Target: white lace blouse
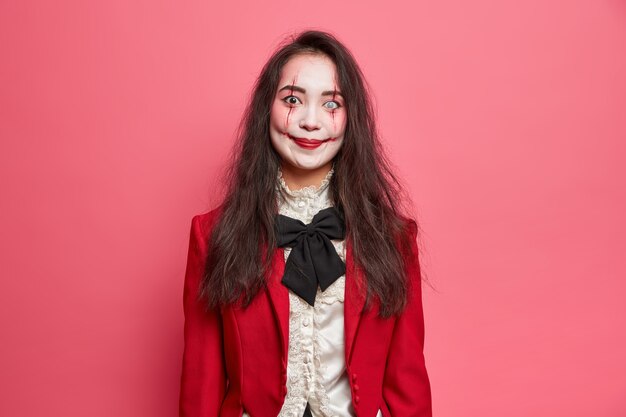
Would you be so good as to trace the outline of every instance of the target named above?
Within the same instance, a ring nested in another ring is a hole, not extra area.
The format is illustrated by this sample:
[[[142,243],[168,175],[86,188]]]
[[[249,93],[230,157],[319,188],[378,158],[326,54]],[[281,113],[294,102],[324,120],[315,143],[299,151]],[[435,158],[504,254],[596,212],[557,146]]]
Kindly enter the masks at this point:
[[[302,417],[308,400],[313,417],[352,417],[356,415],[352,406],[350,386],[345,366],[344,339],[344,306],[345,274],[324,291],[318,288],[314,307],[289,290],[290,311],[289,318],[289,342],[287,376],[287,394],[278,417]],[[278,170],[277,181],[279,213],[299,220],[306,224],[310,223],[317,212],[333,205],[329,191],[329,181],[335,170],[331,169],[318,187],[310,186],[295,190],[290,190],[285,182],[280,169]],[[345,240],[331,240],[335,247],[340,258],[345,262]],[[285,261],[288,257],[292,248],[285,248]],[[245,411],[242,417],[250,417]],[[382,417],[380,410],[376,417]]]

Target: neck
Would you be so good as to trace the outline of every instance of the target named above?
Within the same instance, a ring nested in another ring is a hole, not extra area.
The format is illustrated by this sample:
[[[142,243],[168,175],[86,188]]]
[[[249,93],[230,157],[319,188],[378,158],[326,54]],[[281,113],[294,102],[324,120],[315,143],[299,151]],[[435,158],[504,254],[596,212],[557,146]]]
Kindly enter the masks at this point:
[[[320,184],[332,167],[332,161],[330,161],[326,164],[316,169],[304,169],[285,164],[281,162],[281,171],[286,184],[290,190],[298,190],[305,187],[312,186],[319,188]]]

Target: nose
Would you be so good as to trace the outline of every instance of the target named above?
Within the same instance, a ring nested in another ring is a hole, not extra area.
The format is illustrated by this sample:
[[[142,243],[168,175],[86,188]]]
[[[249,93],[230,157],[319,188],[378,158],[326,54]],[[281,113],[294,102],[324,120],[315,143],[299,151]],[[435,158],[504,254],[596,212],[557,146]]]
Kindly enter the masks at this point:
[[[304,117],[300,120],[299,125],[300,127],[309,131],[317,130],[321,128],[321,124],[318,118],[317,112],[314,106],[309,106]]]

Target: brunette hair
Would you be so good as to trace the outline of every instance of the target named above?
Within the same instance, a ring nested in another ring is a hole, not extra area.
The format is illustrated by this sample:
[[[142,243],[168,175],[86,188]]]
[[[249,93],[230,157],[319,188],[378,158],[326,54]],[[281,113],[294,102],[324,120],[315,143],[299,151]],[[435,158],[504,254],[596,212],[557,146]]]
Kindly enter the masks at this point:
[[[241,120],[225,174],[226,195],[219,209],[221,213],[212,230],[200,294],[208,309],[240,301],[245,308],[258,292],[266,287],[266,277],[272,262],[272,250],[276,245],[274,222],[278,211],[276,184],[280,157],[271,144],[269,132],[270,110],[275,97],[283,66],[295,55],[308,53],[325,55],[334,62],[347,113],[347,122],[342,146],[333,161],[334,173],[331,177],[329,186],[334,205],[343,212],[346,224],[346,238],[351,240],[354,265],[363,271],[366,283],[366,309],[372,295],[378,297],[380,303],[380,317],[387,317],[399,313],[406,307],[408,284],[406,269],[401,252],[410,250],[411,240],[417,233],[417,222],[405,214],[405,207],[410,201],[397,177],[393,173],[380,141],[368,87],[362,73],[350,51],[332,35],[326,32],[310,30],[288,38],[273,54],[263,68],[254,86],[250,102]],[[269,250],[263,251],[260,243],[266,243]],[[405,233],[412,228],[415,233]]]

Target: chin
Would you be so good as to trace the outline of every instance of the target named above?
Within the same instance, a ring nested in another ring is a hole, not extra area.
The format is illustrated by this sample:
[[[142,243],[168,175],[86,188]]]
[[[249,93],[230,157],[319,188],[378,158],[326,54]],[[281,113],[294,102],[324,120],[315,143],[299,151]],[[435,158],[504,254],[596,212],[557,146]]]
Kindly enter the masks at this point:
[[[299,161],[285,160],[286,163],[290,165],[299,169],[308,170],[314,170],[319,168],[328,163],[326,162],[322,162],[314,161],[316,162],[303,161]]]

